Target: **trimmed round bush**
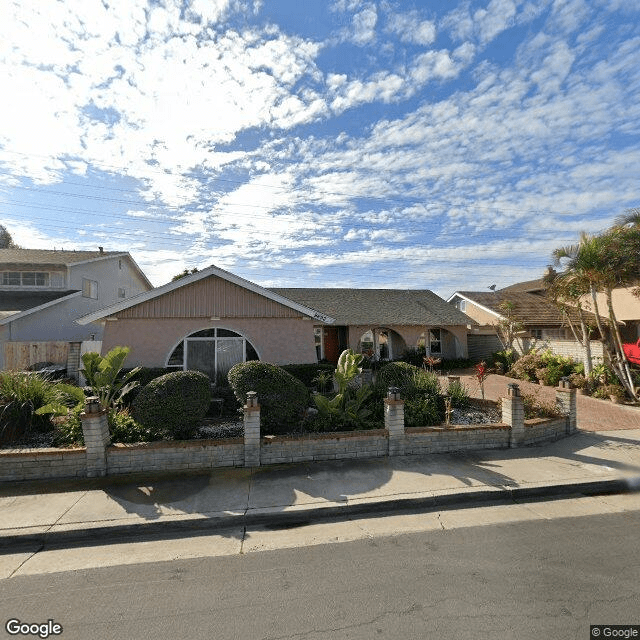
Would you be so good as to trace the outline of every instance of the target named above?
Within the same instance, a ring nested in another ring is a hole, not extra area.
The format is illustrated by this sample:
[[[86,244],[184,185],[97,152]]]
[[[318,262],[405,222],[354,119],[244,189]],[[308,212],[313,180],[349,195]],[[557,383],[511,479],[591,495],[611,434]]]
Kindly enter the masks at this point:
[[[187,439],[193,436],[206,413],[211,401],[210,380],[205,374],[195,371],[176,371],[156,378],[143,387],[133,402],[132,413],[135,420],[146,428],[161,433],[164,437],[176,439]]]
[[[228,379],[237,399],[244,405],[246,401],[246,394],[250,391],[256,391],[258,398],[258,402],[261,408],[261,433],[276,435],[286,433],[298,428],[305,411],[309,406],[310,395],[307,389],[302,382],[276,365],[259,361],[251,361],[235,365],[228,373]]]

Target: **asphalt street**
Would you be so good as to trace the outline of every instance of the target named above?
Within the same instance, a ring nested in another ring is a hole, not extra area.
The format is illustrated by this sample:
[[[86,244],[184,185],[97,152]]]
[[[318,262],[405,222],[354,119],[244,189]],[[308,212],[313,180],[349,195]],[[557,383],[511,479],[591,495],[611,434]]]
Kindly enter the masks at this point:
[[[12,618],[33,624],[52,620],[63,627],[63,640],[174,638],[220,640],[242,638],[266,640],[293,639],[437,638],[442,639],[589,639],[589,624],[640,624],[640,540],[640,509],[576,517],[562,517],[562,504],[555,503],[557,517],[453,528],[433,528],[422,532],[384,537],[374,536],[339,544],[320,544],[268,551],[31,575],[16,575],[0,582],[0,609],[5,620]]]

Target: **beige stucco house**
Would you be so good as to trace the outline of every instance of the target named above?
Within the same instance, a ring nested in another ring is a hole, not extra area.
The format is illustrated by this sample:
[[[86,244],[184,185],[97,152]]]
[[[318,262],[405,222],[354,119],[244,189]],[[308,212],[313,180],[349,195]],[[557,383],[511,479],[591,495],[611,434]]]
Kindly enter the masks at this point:
[[[211,376],[222,375],[235,363],[252,359],[259,359],[277,364],[310,363],[325,359],[335,362],[340,352],[349,347],[382,359],[398,358],[409,347],[426,344],[427,352],[445,357],[466,357],[466,333],[473,321],[430,291],[365,290],[361,289],[267,289],[213,266],[88,315],[78,321],[84,325],[99,323],[104,327],[102,352],[106,353],[115,345],[131,347],[127,365],[202,370]]]

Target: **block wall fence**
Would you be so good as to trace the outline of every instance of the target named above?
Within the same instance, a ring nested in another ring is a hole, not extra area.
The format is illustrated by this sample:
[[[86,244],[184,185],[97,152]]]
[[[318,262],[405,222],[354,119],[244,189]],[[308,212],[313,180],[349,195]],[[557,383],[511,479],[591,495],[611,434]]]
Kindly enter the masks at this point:
[[[404,422],[404,404],[396,389],[391,388],[384,402],[385,429],[362,431],[284,436],[260,436],[260,401],[255,392],[249,392],[244,409],[244,437],[220,440],[169,441],[129,444],[110,444],[106,414],[94,399],[89,398],[82,417],[86,447],[74,449],[29,449],[0,451],[0,481],[19,481],[77,477],[95,477],[147,472],[194,471],[226,466],[243,467],[321,460],[367,458],[452,452],[456,451],[518,447],[554,440],[574,433],[576,429],[576,393],[564,379],[556,390],[556,400],[564,415],[555,419],[524,420],[523,400],[517,384],[508,384],[508,394],[502,400],[502,423],[406,428]]]

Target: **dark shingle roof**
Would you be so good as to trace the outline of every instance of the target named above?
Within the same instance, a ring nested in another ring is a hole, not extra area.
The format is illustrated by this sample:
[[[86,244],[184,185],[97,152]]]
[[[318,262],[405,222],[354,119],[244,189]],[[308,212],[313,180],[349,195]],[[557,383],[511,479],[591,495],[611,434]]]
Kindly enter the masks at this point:
[[[9,312],[16,313],[30,309],[63,297],[75,292],[74,290],[54,291],[9,291],[3,290],[0,295],[0,312],[6,317]]]
[[[122,252],[78,251],[50,250],[30,249],[0,249],[0,268],[23,268],[28,266],[49,267],[61,267],[68,264],[72,264],[88,260],[115,255],[124,254]]]
[[[340,288],[270,288],[269,290],[296,302],[317,310],[336,319],[336,325],[374,325],[378,326],[399,325],[446,325],[450,326],[476,324],[473,320],[429,290],[352,289]]]
[[[514,306],[514,316],[528,326],[562,326],[564,322],[563,314],[555,304],[542,295],[507,288],[492,292],[457,291],[457,294],[462,296],[497,313],[503,313],[499,306],[505,302],[512,302]],[[577,313],[569,308],[571,319],[577,322],[578,318]],[[588,317],[596,319],[593,314],[585,312]]]

